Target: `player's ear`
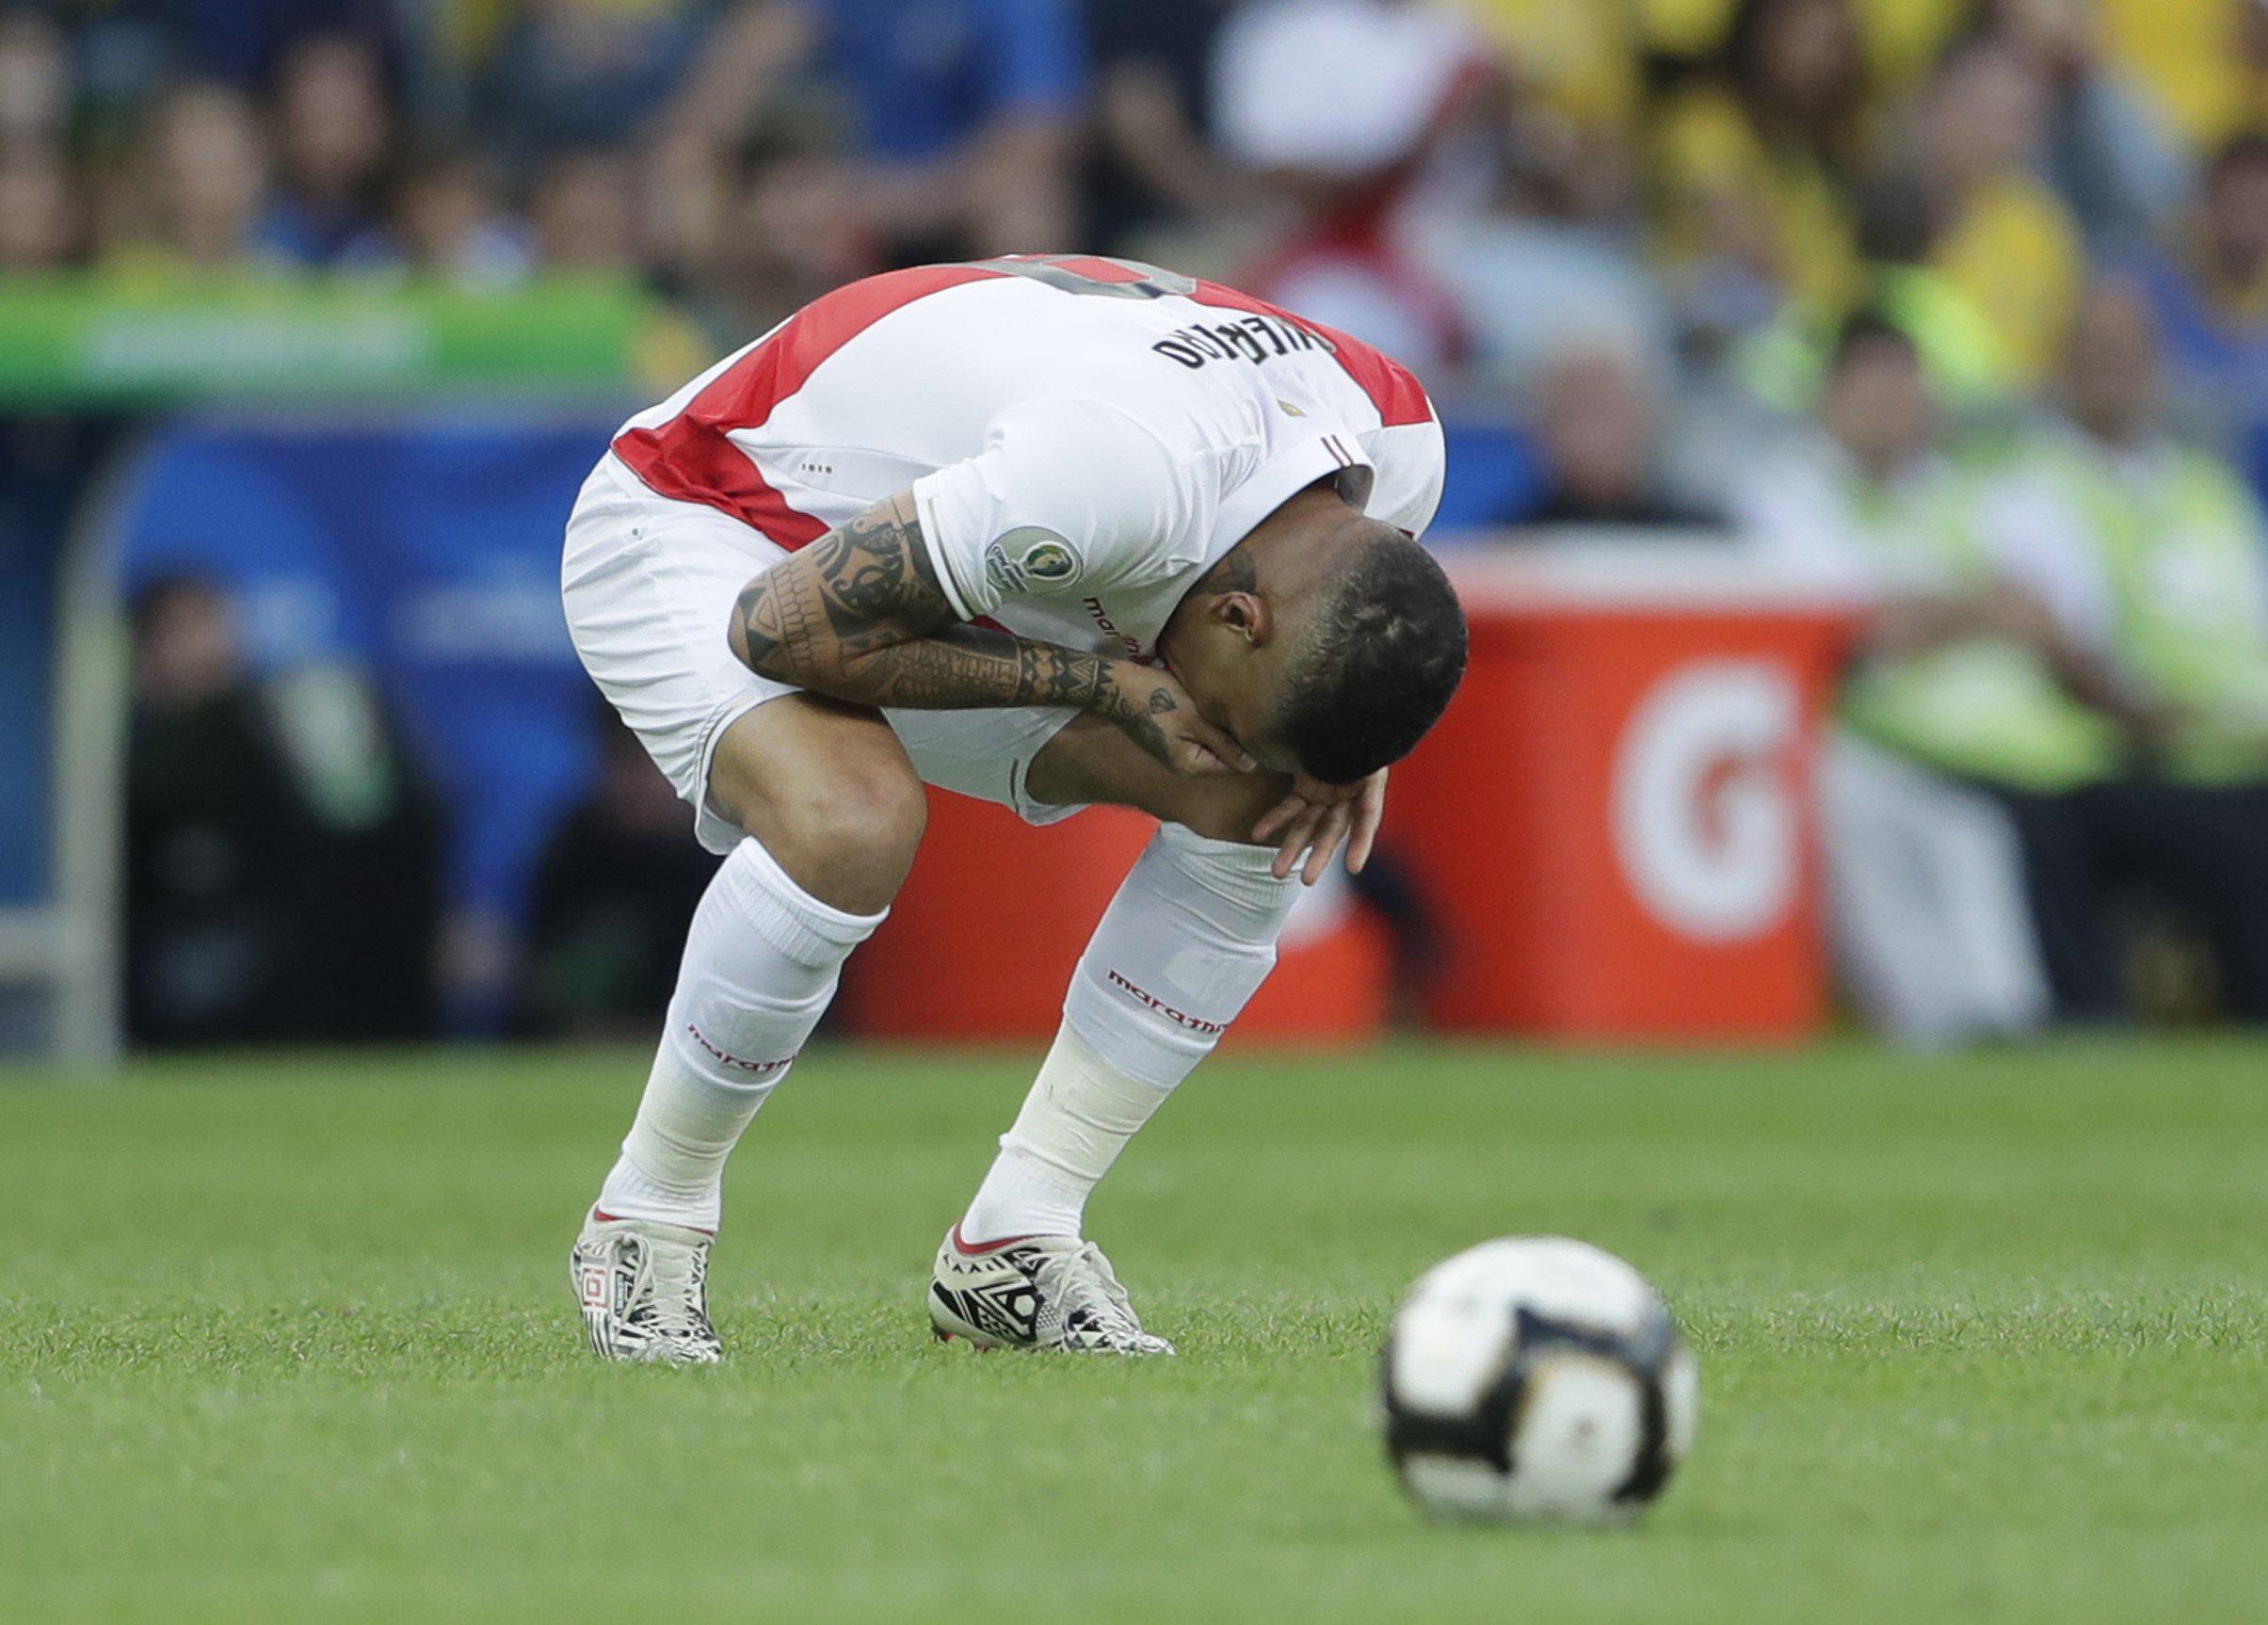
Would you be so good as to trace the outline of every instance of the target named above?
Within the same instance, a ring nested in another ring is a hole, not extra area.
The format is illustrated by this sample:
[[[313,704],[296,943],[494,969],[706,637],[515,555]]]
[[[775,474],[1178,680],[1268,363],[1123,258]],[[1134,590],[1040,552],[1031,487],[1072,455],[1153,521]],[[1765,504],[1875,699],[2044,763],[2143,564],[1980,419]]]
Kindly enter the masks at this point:
[[[1264,600],[1248,591],[1235,590],[1219,595],[1213,603],[1210,615],[1214,621],[1254,647],[1267,643],[1272,628],[1272,615]]]

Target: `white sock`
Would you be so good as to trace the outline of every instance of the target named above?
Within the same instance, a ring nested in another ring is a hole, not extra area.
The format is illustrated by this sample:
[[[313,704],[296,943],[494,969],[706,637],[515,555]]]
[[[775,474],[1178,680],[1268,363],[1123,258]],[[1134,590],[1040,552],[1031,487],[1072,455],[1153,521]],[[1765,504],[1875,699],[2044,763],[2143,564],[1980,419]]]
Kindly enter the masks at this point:
[[[1081,1234],[1086,1201],[1126,1143],[1216,1042],[1275,964],[1275,942],[1299,890],[1297,881],[1275,879],[1268,849],[1204,839],[1176,826],[1165,826],[1146,848],[1102,917],[1071,979],[1062,1029],[960,1228],[963,1241],[973,1246],[1027,1234]]]
[[[1024,1235],[1080,1235],[1086,1199],[1126,1145],[1170,1092],[1129,1077],[1113,1067],[1068,1024],[1060,1029],[1013,1126],[999,1141],[1001,1150],[960,1224],[963,1242],[979,1245]]]
[[[596,1204],[608,1216],[661,1220],[714,1231],[721,1220],[721,1173],[732,1148],[792,1063],[831,1000],[842,962],[884,917],[851,914],[821,902],[799,888],[756,841],[748,839],[725,859],[696,910],[668,1022],[635,1119]]]

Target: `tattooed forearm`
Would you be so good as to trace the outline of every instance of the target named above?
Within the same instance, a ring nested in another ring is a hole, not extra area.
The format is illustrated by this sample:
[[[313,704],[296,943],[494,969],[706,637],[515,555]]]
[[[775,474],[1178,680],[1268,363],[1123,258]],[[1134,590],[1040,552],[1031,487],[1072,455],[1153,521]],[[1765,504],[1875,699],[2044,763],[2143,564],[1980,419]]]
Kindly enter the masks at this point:
[[[731,631],[735,653],[754,669],[774,676],[773,665],[815,666],[837,654],[918,637],[957,619],[926,555],[909,495],[900,493],[822,537],[803,551],[751,583],[739,598]]]
[[[812,566],[823,587],[822,605],[838,636],[852,640],[887,625],[916,633],[955,619],[949,599],[941,588],[923,539],[910,494],[902,492],[812,543]]]
[[[728,632],[734,655],[754,671],[830,697],[879,707],[947,709],[1032,705],[1070,707],[1112,720],[1161,761],[1167,760],[1167,740],[1157,719],[1180,705],[1168,681],[1144,682],[1141,667],[957,621],[923,542],[910,497],[901,493],[824,537],[750,583],[738,598]]]

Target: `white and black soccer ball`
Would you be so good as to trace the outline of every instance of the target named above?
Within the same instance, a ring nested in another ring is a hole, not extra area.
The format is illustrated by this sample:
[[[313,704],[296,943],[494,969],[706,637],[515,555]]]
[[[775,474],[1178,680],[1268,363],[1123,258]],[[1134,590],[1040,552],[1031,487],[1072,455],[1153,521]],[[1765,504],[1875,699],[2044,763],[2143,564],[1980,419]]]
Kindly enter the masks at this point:
[[[1418,1281],[1396,1312],[1383,1360],[1384,1424],[1388,1452],[1407,1489],[1426,1509],[1451,1516],[1501,1520],[1617,1521],[1632,1517],[1659,1493],[1692,1442],[1697,1404],[1697,1369],[1659,1293],[1626,1262],[1593,1246],[1564,1238],[1504,1238],[1476,1246],[1437,1265]]]

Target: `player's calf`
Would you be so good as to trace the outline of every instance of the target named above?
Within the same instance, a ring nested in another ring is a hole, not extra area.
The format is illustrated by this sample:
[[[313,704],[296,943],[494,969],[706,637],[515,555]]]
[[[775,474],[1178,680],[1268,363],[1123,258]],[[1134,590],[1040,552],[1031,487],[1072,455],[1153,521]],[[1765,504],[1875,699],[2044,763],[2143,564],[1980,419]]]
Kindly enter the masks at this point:
[[[574,1254],[574,1286],[594,1349],[606,1358],[699,1362],[717,1356],[701,1296],[710,1237],[722,1220],[722,1172],[731,1151],[773,1089],[782,1081],[832,998],[842,962],[873,931],[910,861],[925,804],[902,750],[880,717],[789,695],[740,717],[716,747],[710,800],[751,833],[720,864],[694,917],[665,1030],[637,1115],[603,1186]]]

